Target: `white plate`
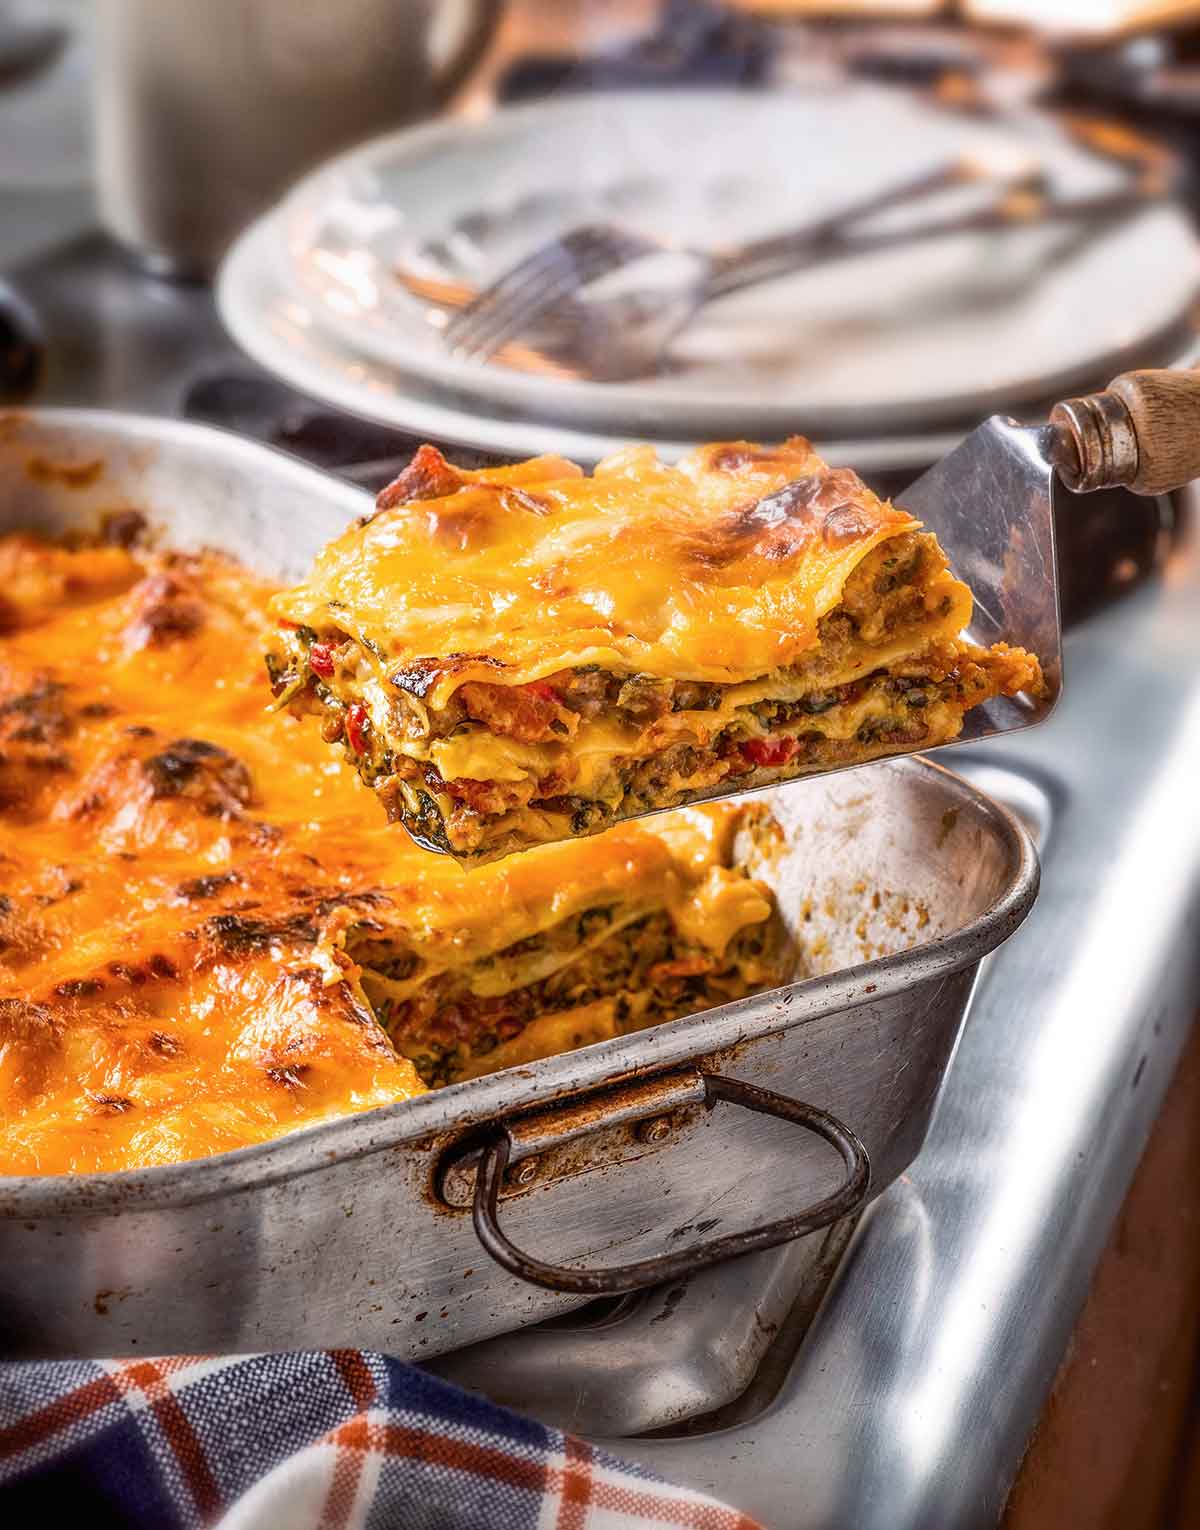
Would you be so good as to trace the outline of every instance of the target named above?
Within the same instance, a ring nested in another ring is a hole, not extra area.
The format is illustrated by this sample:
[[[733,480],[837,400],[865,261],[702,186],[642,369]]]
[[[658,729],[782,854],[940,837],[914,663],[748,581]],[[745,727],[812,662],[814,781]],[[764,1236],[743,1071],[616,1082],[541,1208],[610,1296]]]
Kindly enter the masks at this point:
[[[1078,195],[1119,186],[1125,171],[1066,141],[1048,119],[1028,119],[1021,128],[944,113],[894,90],[856,83],[829,93],[657,92],[578,98],[499,111],[483,121],[446,120],[381,138],[329,164],[295,189],[282,208],[282,277],[345,348],[496,406],[620,434],[779,435],[800,420],[813,432],[844,434],[923,429],[1096,383],[1180,324],[1197,290],[1200,259],[1189,221],[1175,205],[1150,208],[1108,232],[1039,228],[902,246],[782,279],[709,306],[675,345],[665,374],[627,385],[554,380],[449,358],[425,311],[393,276],[397,264],[431,277],[485,284],[552,233],[581,222],[608,218],[701,245],[728,243],[793,226],[857,196],[971,151],[1008,166],[1037,154],[1059,194]]]
[[[351,413],[435,442],[456,444],[515,459],[554,452],[589,466],[630,442],[630,433],[610,433],[558,425],[521,412],[509,415],[488,410],[479,400],[460,397],[351,351],[317,324],[310,309],[281,283],[277,267],[278,227],[264,219],[241,237],[227,257],[217,281],[216,296],[220,317],[237,343],[259,364],[301,392]],[[865,473],[911,467],[915,472],[944,455],[961,439],[961,431],[882,438],[817,441],[819,451],[834,465],[852,466]],[[665,460],[675,459],[707,436],[662,439],[642,432],[636,439],[651,440]],[[803,430],[800,418],[790,420],[782,435]]]

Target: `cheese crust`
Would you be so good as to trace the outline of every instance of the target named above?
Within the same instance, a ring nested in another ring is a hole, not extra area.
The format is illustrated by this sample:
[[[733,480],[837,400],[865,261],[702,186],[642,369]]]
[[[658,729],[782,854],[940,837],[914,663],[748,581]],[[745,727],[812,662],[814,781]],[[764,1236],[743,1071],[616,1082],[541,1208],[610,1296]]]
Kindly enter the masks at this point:
[[[185,556],[115,541],[67,547],[19,535],[0,538],[0,1174],[119,1170],[204,1156],[417,1095],[428,1088],[721,1002],[779,980],[771,893],[735,867],[733,836],[741,829],[770,832],[762,812],[696,810],[573,845],[554,846],[468,877],[453,862],[424,854],[371,815],[363,786],[328,750],[312,721],[273,711],[262,667],[271,589],[219,555]],[[127,541],[132,529],[123,515],[112,534]]]
[[[597,832],[631,815],[952,740],[969,706],[1041,685],[1037,658],[1001,645],[984,651],[959,637],[972,617],[971,591],[951,573],[938,542],[908,514],[874,495],[852,472],[828,468],[801,437],[777,447],[715,443],[668,467],[648,448],[630,448],[585,476],[573,464],[547,457],[504,469],[463,473],[427,446],[380,497],[376,513],[325,548],[306,582],[272,602],[280,633],[269,660],[276,695],[294,710],[321,714],[326,738],[340,741],[362,777],[419,844],[481,863],[547,841]]]

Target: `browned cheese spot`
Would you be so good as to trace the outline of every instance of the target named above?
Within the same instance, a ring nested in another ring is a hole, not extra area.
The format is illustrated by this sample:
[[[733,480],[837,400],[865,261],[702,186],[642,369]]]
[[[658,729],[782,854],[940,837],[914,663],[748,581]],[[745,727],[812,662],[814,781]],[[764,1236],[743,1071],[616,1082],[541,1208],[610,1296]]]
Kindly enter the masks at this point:
[[[460,471],[452,466],[436,448],[427,444],[420,447],[404,470],[378,494],[376,501],[376,513],[410,502],[440,498],[453,494],[468,481]]]

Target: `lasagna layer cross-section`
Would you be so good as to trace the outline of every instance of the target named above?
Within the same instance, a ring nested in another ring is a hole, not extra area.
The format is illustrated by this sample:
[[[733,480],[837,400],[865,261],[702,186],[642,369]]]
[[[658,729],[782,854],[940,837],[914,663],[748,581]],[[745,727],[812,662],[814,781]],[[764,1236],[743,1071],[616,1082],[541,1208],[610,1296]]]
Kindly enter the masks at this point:
[[[984,650],[961,637],[973,613],[970,590],[951,573],[937,540],[907,513],[876,497],[853,472],[829,469],[800,437],[774,449],[739,443],[703,447],[672,468],[647,448],[632,448],[600,464],[590,478],[569,462],[546,458],[499,470],[459,472],[428,446],[379,498],[376,513],[323,550],[308,581],[273,602],[281,634],[269,661],[275,693],[295,710],[319,713],[326,739],[341,742],[360,774],[418,843],[465,860],[488,860],[538,843],[592,833],[629,816],[952,740],[973,705],[1040,685],[1037,658],[1001,645]]]

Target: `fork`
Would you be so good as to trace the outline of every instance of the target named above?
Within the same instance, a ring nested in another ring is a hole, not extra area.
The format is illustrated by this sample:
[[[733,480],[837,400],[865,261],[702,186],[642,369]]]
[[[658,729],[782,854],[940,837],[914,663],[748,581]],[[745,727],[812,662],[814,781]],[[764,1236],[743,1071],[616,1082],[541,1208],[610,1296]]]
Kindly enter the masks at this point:
[[[442,336],[449,351],[458,359],[484,363],[519,337],[526,337],[552,311],[576,324],[596,317],[575,301],[583,290],[628,267],[654,265],[651,300],[663,342],[682,327],[701,304],[730,291],[794,270],[838,242],[854,224],[895,207],[995,176],[992,167],[978,157],[962,156],[788,231],[725,250],[707,251],[682,246],[612,224],[588,225],[571,230],[537,249],[465,304],[447,323]],[[1007,194],[1040,191],[1045,175],[1038,166],[1025,165],[1005,182]]]
[[[494,358],[515,369],[596,381],[621,381],[653,373],[667,347],[703,305],[717,297],[778,275],[901,245],[967,233],[1000,233],[1034,225],[1073,229],[1072,240],[1114,226],[1130,214],[1171,196],[1171,183],[1152,174],[1113,190],[1055,199],[1039,188],[1040,175],[1026,174],[979,209],[934,217],[913,225],[860,232],[851,225],[800,244],[798,235],[786,235],[729,253],[711,255],[645,239],[645,252],[624,265],[605,264],[615,246],[610,244],[589,266],[590,237],[580,229],[556,242],[581,252],[568,258],[583,275],[573,286],[559,277],[547,302],[540,301],[536,276],[516,302],[505,298],[500,320],[492,313],[484,337],[453,353],[479,362]],[[486,289],[447,326],[447,334],[456,335],[459,321],[495,289]],[[635,290],[611,291],[631,274],[640,281]],[[597,283],[600,292],[583,299],[582,290]],[[785,245],[795,238],[798,244],[790,253]]]

